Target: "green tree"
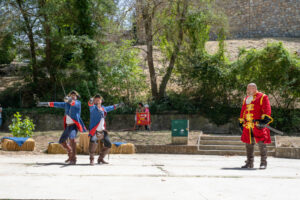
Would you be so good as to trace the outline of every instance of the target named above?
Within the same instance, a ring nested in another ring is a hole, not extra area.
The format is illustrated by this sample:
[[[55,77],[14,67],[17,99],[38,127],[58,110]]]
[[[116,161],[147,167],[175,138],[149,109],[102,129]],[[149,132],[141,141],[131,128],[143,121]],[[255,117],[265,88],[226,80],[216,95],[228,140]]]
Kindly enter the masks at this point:
[[[142,98],[144,92],[144,97],[145,99],[146,79],[145,75],[142,69],[139,65],[140,61],[138,55],[138,50],[132,47],[132,41],[122,41],[122,44],[111,44],[106,46],[104,53],[101,57],[105,63],[104,67],[100,71],[100,81],[99,85],[102,90],[107,92],[111,96],[113,96],[119,100],[122,99],[128,103],[132,102],[136,102]]]
[[[202,42],[203,46],[208,39],[206,32],[198,32],[204,30],[202,27],[215,24],[221,18],[213,17],[211,16],[214,11],[211,7],[211,1],[207,0],[196,1],[180,0],[173,1],[167,0],[152,1],[148,0],[137,0],[136,7],[137,12],[137,17],[141,18],[143,23],[142,24],[145,31],[145,42],[147,46],[147,62],[150,76],[152,97],[157,100],[162,99],[165,95],[166,89],[178,59],[180,55],[185,49],[186,42],[195,47]],[[153,54],[153,45],[158,45],[164,54],[165,58],[162,79],[161,83],[159,85],[157,79],[158,73],[155,68]],[[209,26],[205,31],[209,32]],[[193,22],[192,19],[196,19]],[[200,38],[200,41],[196,40]]]
[[[12,62],[16,55],[16,51],[14,42],[14,38],[12,33],[7,33],[2,39],[0,42],[0,64],[8,64]]]

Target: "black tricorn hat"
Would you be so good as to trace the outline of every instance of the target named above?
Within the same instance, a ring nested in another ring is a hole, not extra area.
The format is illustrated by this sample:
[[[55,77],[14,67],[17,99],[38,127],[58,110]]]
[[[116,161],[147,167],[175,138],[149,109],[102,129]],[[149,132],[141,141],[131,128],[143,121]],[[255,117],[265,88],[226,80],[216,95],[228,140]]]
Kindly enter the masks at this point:
[[[75,94],[79,99],[80,97],[80,96],[78,92],[74,90],[73,90],[67,95],[70,96],[72,95],[70,94]]]
[[[96,99],[94,98],[100,98],[103,102],[104,100],[104,98],[99,94],[97,94],[92,98]]]

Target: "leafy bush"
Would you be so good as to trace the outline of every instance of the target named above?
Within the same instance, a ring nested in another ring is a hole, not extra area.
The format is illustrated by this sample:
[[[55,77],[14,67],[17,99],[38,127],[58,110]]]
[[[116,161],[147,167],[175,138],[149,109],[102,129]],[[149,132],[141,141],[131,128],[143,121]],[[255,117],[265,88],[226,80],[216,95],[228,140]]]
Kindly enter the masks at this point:
[[[6,35],[0,43],[0,64],[10,64],[12,62],[16,55],[16,53],[14,41],[13,34],[6,34]]]
[[[249,50],[241,49],[238,60],[232,64],[233,66],[232,75],[235,75],[235,88],[240,91],[244,91],[248,83],[253,82],[257,84],[259,90],[263,91],[274,99],[276,103],[274,105],[279,108],[288,109],[293,109],[299,101],[300,95],[300,58],[288,52],[283,46],[281,42],[277,43],[271,43],[261,50],[251,49]]]
[[[14,137],[31,137],[35,128],[35,126],[32,120],[28,117],[26,117],[23,121],[21,117],[22,117],[19,112],[18,112],[14,114],[14,118],[12,119],[12,123],[13,124],[9,125],[9,129]]]

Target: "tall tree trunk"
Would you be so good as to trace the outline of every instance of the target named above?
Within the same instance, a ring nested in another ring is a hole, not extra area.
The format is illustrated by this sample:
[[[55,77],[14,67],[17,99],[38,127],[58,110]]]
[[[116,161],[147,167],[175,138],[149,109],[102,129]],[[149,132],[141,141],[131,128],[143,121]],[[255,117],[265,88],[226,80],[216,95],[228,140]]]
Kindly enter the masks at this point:
[[[145,32],[146,36],[147,54],[147,61],[150,75],[150,79],[152,96],[155,99],[159,98],[158,97],[158,91],[156,75],[154,66],[153,55],[153,45],[152,20],[152,16],[149,12],[150,8],[149,3],[142,0],[139,0],[140,7],[142,11],[142,15],[144,23]],[[147,3],[147,7],[146,5]]]
[[[181,45],[183,40],[183,36],[184,32],[183,31],[183,25],[185,18],[185,17],[187,10],[188,4],[187,0],[184,0],[183,5],[182,11],[180,11],[180,1],[177,1],[177,11],[179,20],[177,20],[178,22],[178,40],[174,48],[174,50],[171,56],[169,64],[166,72],[164,76],[160,85],[158,98],[160,99],[164,97],[167,85],[168,82],[171,76],[176,60],[180,51]]]
[[[33,82],[36,83],[37,83],[38,71],[36,57],[36,52],[34,39],[33,34],[33,30],[31,25],[30,24],[29,16],[28,15],[24,9],[23,6],[23,1],[21,0],[17,0],[17,3],[20,10],[23,18],[25,22],[26,30],[27,31],[25,31],[29,40],[30,46],[31,59],[32,63],[33,72],[32,74],[33,78]]]
[[[51,50],[52,52],[51,45],[51,27],[49,24],[49,22],[47,14],[43,11],[42,14],[41,14],[44,20],[42,23],[44,31],[45,36],[44,40],[45,38],[45,66],[50,76],[50,80],[52,84],[54,84],[56,80],[55,79],[55,69],[53,68],[52,61],[52,55]],[[46,5],[46,0],[39,0],[39,5],[40,9],[43,9]]]

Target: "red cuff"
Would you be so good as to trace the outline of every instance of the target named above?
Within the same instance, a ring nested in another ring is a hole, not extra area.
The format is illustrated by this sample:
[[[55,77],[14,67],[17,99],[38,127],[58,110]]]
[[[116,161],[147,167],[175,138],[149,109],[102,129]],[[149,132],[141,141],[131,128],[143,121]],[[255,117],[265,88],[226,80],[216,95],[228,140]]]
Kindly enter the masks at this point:
[[[48,105],[49,103],[49,107],[54,107],[54,102],[49,102]]]
[[[69,104],[72,106],[76,105],[75,104],[75,101],[74,100]]]

